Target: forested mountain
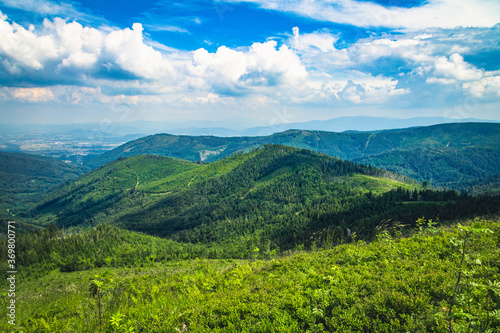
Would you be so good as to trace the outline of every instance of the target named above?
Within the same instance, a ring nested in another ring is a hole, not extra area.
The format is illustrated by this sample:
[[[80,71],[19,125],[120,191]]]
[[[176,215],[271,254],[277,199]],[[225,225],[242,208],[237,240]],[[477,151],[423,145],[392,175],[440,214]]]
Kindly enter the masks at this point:
[[[119,158],[141,154],[150,154],[173,157],[195,161],[215,161],[226,157],[239,150],[247,150],[265,143],[279,144],[308,149],[334,156],[391,170],[419,180],[427,180],[431,185],[461,189],[467,183],[493,176],[500,173],[498,158],[500,147],[500,124],[490,123],[458,123],[374,132],[345,132],[341,133],[314,131],[292,130],[263,137],[235,137],[191,136],[159,134],[132,141],[90,160],[87,165],[91,167],[96,167]]]
[[[55,223],[61,228],[89,226],[106,223],[187,243],[218,244],[236,256],[243,257],[250,246],[286,249],[301,245],[309,246],[326,242],[340,242],[354,233],[369,238],[382,220],[412,223],[421,215],[445,220],[496,211],[497,196],[485,199],[457,195],[454,191],[440,192],[422,189],[414,182],[402,176],[379,169],[342,160],[323,154],[281,145],[267,145],[209,164],[199,164],[165,157],[141,155],[112,162],[74,181],[62,185],[55,189],[37,206],[26,214],[31,221],[44,225]]]
[[[16,227],[31,222],[48,228],[16,235],[16,330],[31,332],[250,332],[322,332],[326,331],[415,332],[484,331],[500,328],[500,285],[498,281],[500,196],[471,196],[453,191],[435,191],[399,174],[308,150],[281,145],[265,145],[207,164],[154,155],[139,155],[115,160],[84,175],[57,185],[32,209],[16,216]],[[10,306],[12,280],[1,282],[0,306]],[[2,239],[0,243],[3,263],[7,263],[9,241]],[[465,223],[462,218],[490,215],[490,220],[477,219]],[[0,330],[11,331],[12,327],[3,320]],[[465,225],[452,226],[458,220]]]
[[[54,186],[63,182],[69,179],[78,177],[88,171],[88,169],[80,166],[68,164],[52,158],[22,153],[9,153],[0,151],[0,217],[5,216],[10,216],[9,211],[17,211],[26,209],[27,205],[40,195]]]

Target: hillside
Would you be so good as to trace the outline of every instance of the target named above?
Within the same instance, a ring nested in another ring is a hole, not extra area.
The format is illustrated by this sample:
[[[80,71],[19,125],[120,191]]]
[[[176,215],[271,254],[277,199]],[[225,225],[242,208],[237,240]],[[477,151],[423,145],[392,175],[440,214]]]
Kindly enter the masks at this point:
[[[486,199],[461,196],[452,191],[442,192],[421,189],[417,184],[402,176],[379,169],[341,160],[327,155],[281,145],[268,145],[245,153],[241,153],[210,164],[198,164],[166,157],[140,155],[110,163],[70,183],[66,183],[55,189],[25,216],[28,220],[41,225],[54,223],[61,227],[86,227],[106,223],[187,243],[218,244],[234,256],[243,258],[248,256],[248,249],[256,246],[269,249],[289,249],[298,246],[314,246],[327,242],[341,242],[353,233],[366,238],[373,236],[374,229],[385,219],[412,224],[419,216],[438,217],[444,220],[493,212],[500,198],[493,197]]]
[[[420,148],[399,150],[395,151],[355,158],[352,161],[373,166],[402,174],[421,182],[426,180],[431,184],[449,188],[466,190],[473,184],[482,184],[494,175],[498,175],[500,168],[500,149],[495,148],[469,147],[463,148],[445,149],[424,149]],[[475,194],[483,193],[476,190]]]
[[[345,132],[341,133],[314,131],[292,130],[267,136],[255,137],[233,137],[193,136],[161,134],[145,137],[125,144],[88,161],[87,166],[94,168],[119,158],[143,154],[151,154],[179,158],[194,161],[215,161],[226,157],[240,150],[247,150],[263,144],[281,144],[315,151],[341,158],[392,170],[419,180],[427,180],[433,186],[461,189],[465,183],[493,176],[500,173],[499,163],[489,163],[498,160],[500,140],[500,124],[490,123],[457,123],[375,132]],[[409,165],[406,156],[413,156]]]
[[[466,192],[472,195],[482,194],[493,195],[500,195],[500,174],[487,178],[470,182],[465,184],[464,189]]]
[[[22,153],[8,153],[0,151],[0,217],[6,217],[11,216],[11,213],[19,213],[26,209],[29,204],[37,199],[39,196],[58,184],[70,179],[75,178],[85,173],[89,169],[79,166],[65,163],[52,158]]]
[[[83,223],[87,225],[102,222],[108,219],[109,209],[113,209],[115,214],[120,214],[123,209],[141,209],[144,191],[158,182],[167,182],[178,174],[191,175],[193,170],[201,166],[195,163],[171,158],[149,155],[139,155],[127,159],[121,158],[70,182],[66,182],[52,189],[36,207],[27,213],[35,213],[39,215],[35,222],[43,226],[54,219],[65,221],[60,226],[78,225]],[[139,197],[135,207],[120,206],[120,201],[127,197]]]
[[[498,263],[500,259],[500,222],[495,220],[473,220],[457,226],[436,228],[426,221],[409,237],[402,237],[398,230],[380,229],[374,242],[353,241],[349,244],[309,252],[299,251],[282,258],[256,251],[257,257],[266,260],[210,260],[200,252],[184,247],[185,259],[200,255],[199,259],[181,261],[175,258],[179,248],[172,242],[104,226],[77,235],[65,236],[55,229],[19,237],[19,244],[27,252],[20,271],[26,273],[17,285],[16,304],[20,310],[16,315],[17,328],[27,332],[77,332],[82,333],[107,332],[361,332],[425,332],[442,333],[468,331],[473,332],[496,332],[500,327],[500,285],[498,279]],[[3,281],[0,306],[8,307],[7,286]],[[5,320],[0,322],[0,330],[8,333],[12,328]],[[39,268],[55,269],[49,273]],[[30,246],[23,245],[33,240]]]

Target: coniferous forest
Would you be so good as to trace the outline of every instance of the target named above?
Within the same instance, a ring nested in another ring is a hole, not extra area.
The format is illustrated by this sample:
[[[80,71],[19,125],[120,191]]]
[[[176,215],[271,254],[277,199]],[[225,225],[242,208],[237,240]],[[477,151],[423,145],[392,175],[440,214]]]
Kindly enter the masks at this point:
[[[496,169],[494,163],[481,162],[480,155],[493,156],[498,151],[490,147],[469,156],[469,160],[478,160],[478,168],[454,168],[456,174],[488,171],[479,183],[467,178],[455,182],[454,174],[444,175],[439,186],[433,186],[420,171],[420,163],[437,151],[420,147],[414,156],[404,149],[391,152],[372,152],[373,160],[350,161],[321,152],[278,144],[255,145],[210,162],[187,160],[165,156],[142,154],[119,158],[91,170],[69,167],[45,160],[49,176],[40,167],[35,177],[29,156],[0,156],[7,165],[9,158],[15,158],[17,168],[4,171],[3,184],[12,184],[24,167],[25,186],[4,188],[3,196],[18,193],[24,201],[2,213],[2,263],[8,263],[9,243],[8,231],[15,222],[16,311],[16,327],[0,320],[0,330],[7,332],[494,332],[500,330],[500,196],[495,193],[495,181],[486,181]],[[0,302],[4,310],[9,304],[9,280],[3,280]],[[383,167],[385,162],[400,159],[407,161],[405,172],[398,173],[398,168]],[[445,157],[450,165],[457,162],[456,150]],[[463,186],[461,191],[444,185],[454,183]],[[60,181],[49,175],[55,172],[66,177]]]

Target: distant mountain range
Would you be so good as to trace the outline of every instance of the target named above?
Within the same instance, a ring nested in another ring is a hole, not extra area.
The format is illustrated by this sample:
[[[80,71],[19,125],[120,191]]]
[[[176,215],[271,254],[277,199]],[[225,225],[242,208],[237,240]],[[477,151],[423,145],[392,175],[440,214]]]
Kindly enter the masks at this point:
[[[266,126],[253,126],[250,121],[236,120],[224,122],[210,121],[191,121],[187,122],[153,121],[113,122],[104,124],[94,123],[55,125],[38,125],[34,124],[12,125],[0,124],[0,133],[13,135],[21,133],[38,134],[65,134],[82,137],[97,133],[101,139],[105,141],[116,142],[126,136],[139,135],[145,136],[160,133],[166,133],[180,135],[197,135],[232,136],[264,136],[292,129],[330,131],[334,132],[355,131],[374,131],[390,129],[397,129],[420,126],[426,126],[449,123],[481,122],[500,123],[499,121],[470,118],[461,119],[441,117],[419,117],[404,119],[362,116],[354,116],[352,117],[340,117],[327,120],[316,120],[304,122],[273,124]]]
[[[375,131],[391,129],[400,129],[421,126],[428,126],[440,124],[453,123],[478,122],[496,122],[494,121],[481,120],[472,118],[461,119],[457,119],[441,117],[418,117],[406,119],[387,118],[362,116],[357,116],[353,117],[342,117],[325,120],[316,120],[305,122],[300,122],[267,126],[255,127],[237,131],[231,135],[256,136],[268,135],[292,129],[307,130],[315,130],[335,132],[356,131]],[[194,129],[189,133],[184,133],[194,135],[199,134]],[[180,129],[171,134],[182,134]]]
[[[427,180],[431,185],[459,189],[463,188],[472,181],[490,177],[500,173],[500,124],[492,123],[454,123],[412,128],[371,132],[346,132],[340,133],[319,131],[291,130],[266,136],[244,137],[189,136],[183,135],[159,134],[134,140],[87,161],[86,166],[94,168],[122,157],[126,157],[144,154],[167,156],[198,162],[212,162],[226,157],[240,150],[247,150],[265,144],[279,144],[308,149],[344,159],[379,167],[402,174],[420,181]]]

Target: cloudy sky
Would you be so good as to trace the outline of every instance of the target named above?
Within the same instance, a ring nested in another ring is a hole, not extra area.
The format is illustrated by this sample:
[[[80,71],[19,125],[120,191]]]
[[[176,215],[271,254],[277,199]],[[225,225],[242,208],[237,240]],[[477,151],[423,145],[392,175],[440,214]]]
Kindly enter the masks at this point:
[[[500,120],[500,0],[357,0],[238,0],[216,1],[180,0],[102,1],[0,0],[0,123],[64,123],[148,120],[168,120],[177,121],[206,120],[264,125],[348,116],[365,115],[405,118],[420,116],[435,116]]]

